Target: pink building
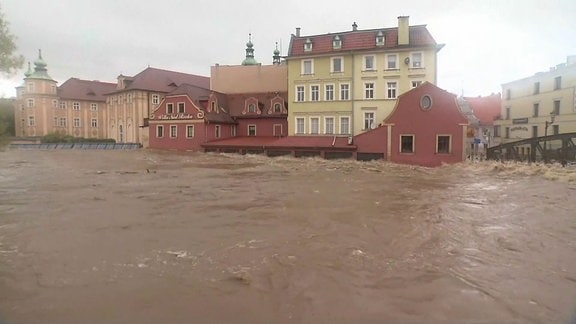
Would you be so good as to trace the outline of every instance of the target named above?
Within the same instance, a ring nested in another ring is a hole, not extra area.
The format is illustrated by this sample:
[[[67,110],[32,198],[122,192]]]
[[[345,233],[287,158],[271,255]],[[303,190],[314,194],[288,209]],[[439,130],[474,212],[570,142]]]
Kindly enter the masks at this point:
[[[400,96],[393,111],[378,128],[355,137],[353,142],[357,147],[357,155],[359,159],[380,157],[396,163],[421,165],[426,166],[438,166],[444,163],[454,163],[463,161],[466,157],[465,150],[465,143],[468,120],[459,108],[456,96],[441,89],[427,82]]]

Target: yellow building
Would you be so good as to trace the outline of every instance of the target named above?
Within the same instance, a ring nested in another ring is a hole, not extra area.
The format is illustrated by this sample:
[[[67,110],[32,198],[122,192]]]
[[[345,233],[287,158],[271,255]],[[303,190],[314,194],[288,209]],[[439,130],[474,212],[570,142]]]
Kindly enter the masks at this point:
[[[359,30],[354,22],[351,31],[340,32],[320,35],[302,36],[298,27],[292,36],[286,60],[288,65],[289,135],[356,135],[377,126],[388,116],[395,106],[397,97],[403,93],[427,81],[435,84],[437,77],[437,53],[443,46],[436,43],[424,25],[410,26],[408,17],[400,16],[397,27],[365,30]]]
[[[576,55],[568,57],[566,63],[560,64],[546,72],[541,72],[529,77],[503,84],[501,115],[499,120],[495,121],[496,131],[495,138],[498,144],[506,143],[528,138],[555,134],[576,132]]]

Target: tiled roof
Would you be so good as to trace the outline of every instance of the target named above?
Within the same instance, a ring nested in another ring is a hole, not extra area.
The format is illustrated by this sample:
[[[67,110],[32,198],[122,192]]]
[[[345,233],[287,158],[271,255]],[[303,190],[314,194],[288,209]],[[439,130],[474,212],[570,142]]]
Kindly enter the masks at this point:
[[[499,93],[484,97],[466,97],[464,98],[471,108],[473,113],[479,120],[481,125],[493,125],[494,120],[497,116],[501,114],[501,97],[500,93]]]
[[[104,82],[83,80],[76,78],[70,78],[58,87],[58,94],[60,98],[73,100],[96,101],[106,102],[106,98],[105,94],[109,93],[115,90],[117,84]]]
[[[210,89],[210,78],[208,77],[171,71],[148,67],[144,70],[133,77],[129,78],[130,82],[126,89],[119,91],[130,90],[141,90],[162,92],[167,93],[173,91],[180,85],[185,83],[207,89]]]
[[[278,148],[319,149],[326,149],[330,150],[334,149],[343,150],[356,150],[356,145],[348,145],[348,137],[322,136],[289,136],[287,137],[236,137],[208,142],[202,146],[207,147],[244,147],[273,148]]]
[[[293,56],[313,55],[331,53],[345,52],[355,50],[386,49],[398,48],[398,27],[390,28],[351,31],[318,35],[297,37],[292,35],[288,57]],[[437,43],[427,29],[425,25],[409,26],[410,45],[404,45],[401,47],[413,47],[436,46]],[[376,46],[376,36],[379,31],[383,31],[385,38],[385,42],[383,46]],[[342,41],[341,49],[333,49],[332,43],[333,39],[337,34]],[[312,50],[304,52],[304,44],[308,38],[312,43]]]
[[[225,95],[208,89],[184,83],[182,84],[172,91],[165,95],[168,97],[171,96],[180,96],[185,95],[193,101],[195,105],[202,109],[205,113],[205,119],[211,122],[226,123],[236,123],[227,112],[227,99]],[[218,99],[219,107],[225,110],[221,109],[219,113],[212,112],[208,112],[207,105],[211,95],[215,95]]]
[[[267,92],[265,93],[239,94],[228,94],[227,97],[228,109],[231,116],[238,117],[253,117],[257,116],[264,117],[283,117],[287,116],[287,92]],[[250,98],[254,98],[258,101],[261,112],[259,115],[255,113],[248,113],[244,114],[246,100]],[[271,100],[278,96],[282,98],[285,112],[279,113],[273,113],[268,114],[268,110],[271,109]]]

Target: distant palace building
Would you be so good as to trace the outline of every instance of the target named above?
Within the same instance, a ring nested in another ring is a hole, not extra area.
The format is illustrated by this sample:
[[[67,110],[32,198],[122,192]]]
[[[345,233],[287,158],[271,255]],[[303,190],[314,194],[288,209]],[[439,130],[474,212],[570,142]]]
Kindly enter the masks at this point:
[[[568,57],[566,62],[558,65],[545,72],[539,72],[532,76],[503,84],[502,89],[502,99],[501,112],[499,119],[495,121],[496,129],[495,139],[499,143],[506,143],[528,138],[556,134],[576,132],[576,54]]]

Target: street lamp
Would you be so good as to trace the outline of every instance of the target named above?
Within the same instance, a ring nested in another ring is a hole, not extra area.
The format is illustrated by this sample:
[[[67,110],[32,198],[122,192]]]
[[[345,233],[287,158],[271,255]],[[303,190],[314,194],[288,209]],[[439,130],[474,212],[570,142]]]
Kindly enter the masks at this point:
[[[545,123],[545,130],[544,149],[544,157],[546,163],[547,161],[547,133],[549,126],[553,124],[555,120],[556,115],[554,111],[550,112],[550,121],[546,120]]]

